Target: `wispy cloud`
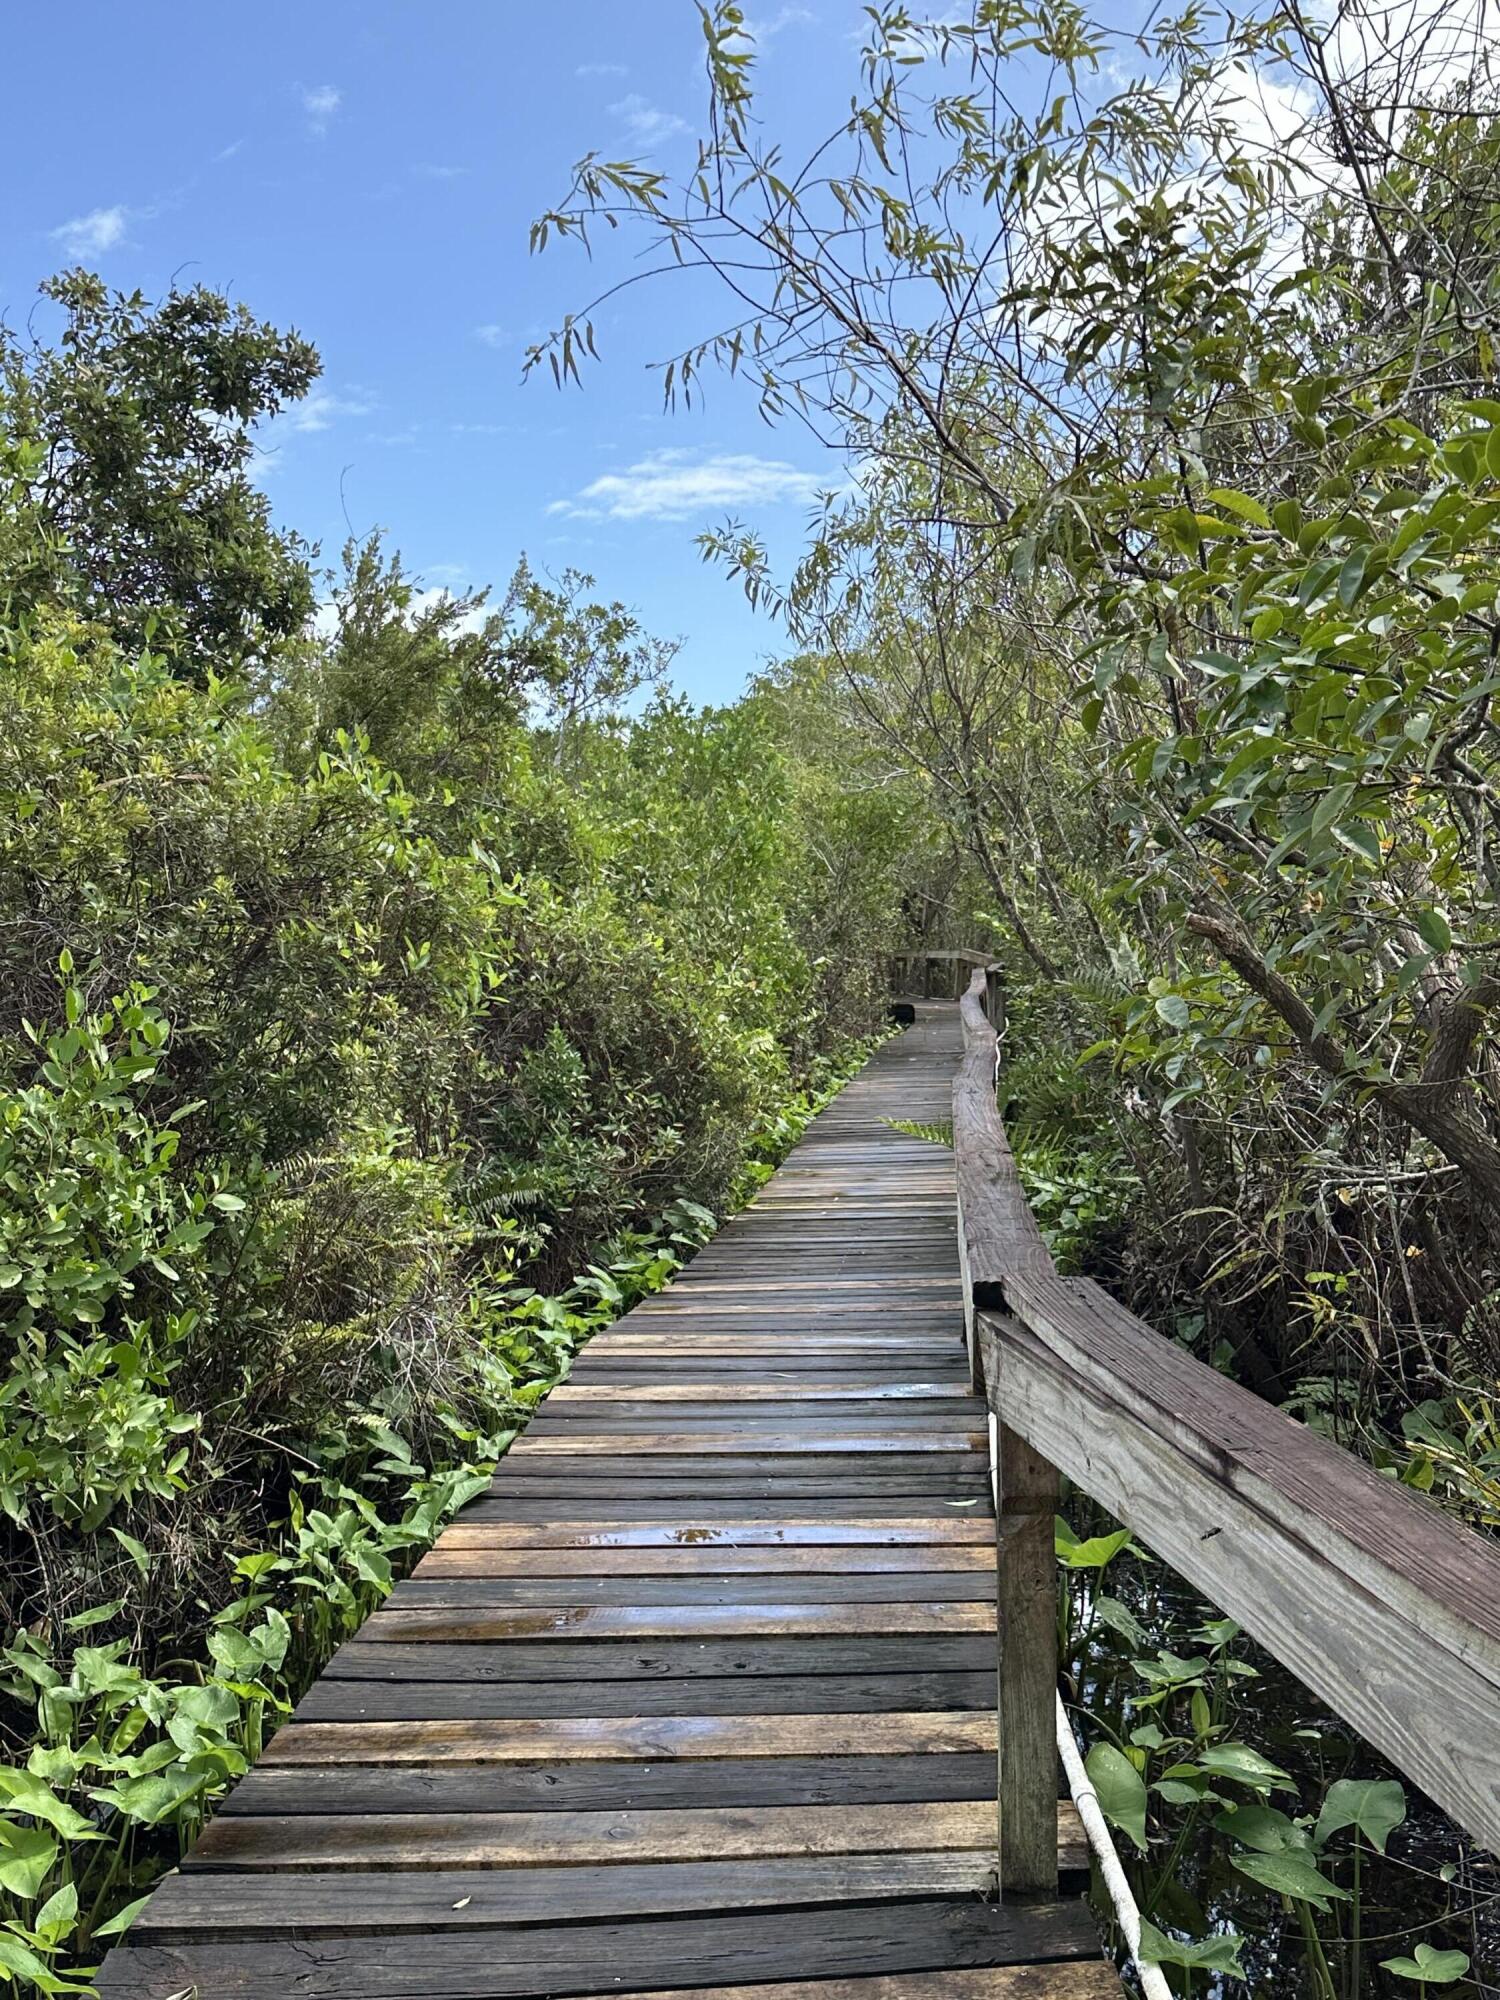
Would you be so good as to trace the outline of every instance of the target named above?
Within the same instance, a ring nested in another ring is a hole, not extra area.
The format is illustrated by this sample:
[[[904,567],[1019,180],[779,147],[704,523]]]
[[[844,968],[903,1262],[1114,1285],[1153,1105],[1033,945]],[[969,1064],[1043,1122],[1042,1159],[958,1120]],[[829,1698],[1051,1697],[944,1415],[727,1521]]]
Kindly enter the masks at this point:
[[[790,4],[781,6],[774,14],[762,16],[745,16],[742,33],[758,45],[762,45],[790,27],[815,23],[817,17],[811,10],[800,5]]]
[[[219,164],[227,162],[242,151],[245,143],[242,138],[227,145],[212,156],[212,164]]]
[[[121,204],[95,209],[87,214],[71,219],[50,232],[52,239],[62,244],[68,255],[79,259],[98,256],[117,246],[124,239],[130,211]]]
[[[485,345],[497,349],[510,345],[514,337],[509,328],[502,323],[491,322],[477,326],[474,330],[475,337]]]
[[[636,92],[609,106],[610,113],[621,120],[632,137],[646,144],[652,144],[687,132],[690,128],[682,118],[649,103]]]
[[[315,136],[322,136],[342,104],[342,91],[332,83],[303,88],[300,93],[302,108],[307,118],[309,131]]]
[[[419,163],[413,171],[420,178],[436,181],[452,181],[467,176],[471,171],[467,166],[432,163]]]
[[[629,74],[628,65],[611,62],[590,62],[578,66],[574,73],[577,78],[583,79],[595,77],[622,77]]]
[[[606,518],[621,520],[685,520],[713,510],[812,502],[827,482],[784,462],[746,454],[714,454],[698,457],[677,449],[654,452],[623,470],[599,476],[572,499],[552,502],[546,512],[577,519]]]
[[[346,396],[342,396],[318,390],[287,411],[281,420],[289,431],[304,434],[325,431],[339,418],[368,415],[376,406],[370,398],[357,392]]]

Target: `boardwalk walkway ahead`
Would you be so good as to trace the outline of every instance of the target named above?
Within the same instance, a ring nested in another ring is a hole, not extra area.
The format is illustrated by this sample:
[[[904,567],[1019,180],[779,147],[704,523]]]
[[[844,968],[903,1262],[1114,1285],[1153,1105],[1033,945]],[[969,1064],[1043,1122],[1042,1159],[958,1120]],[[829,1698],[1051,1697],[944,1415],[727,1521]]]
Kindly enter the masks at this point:
[[[741,2000],[1096,2000],[1119,1992],[1082,1903],[995,1907],[995,1562],[984,1409],[968,1392],[956,1258],[951,1155],[885,1122],[946,1120],[959,1036],[956,1008],[931,1004],[818,1119],[752,1207],[722,1231],[676,1284],[593,1342],[478,1500],[340,1654],[106,1964],[100,1990],[114,2000],[495,2000],[500,1996],[642,1996],[746,1989]],[[1068,1860],[1079,1861],[1070,1813],[1060,1821]]]

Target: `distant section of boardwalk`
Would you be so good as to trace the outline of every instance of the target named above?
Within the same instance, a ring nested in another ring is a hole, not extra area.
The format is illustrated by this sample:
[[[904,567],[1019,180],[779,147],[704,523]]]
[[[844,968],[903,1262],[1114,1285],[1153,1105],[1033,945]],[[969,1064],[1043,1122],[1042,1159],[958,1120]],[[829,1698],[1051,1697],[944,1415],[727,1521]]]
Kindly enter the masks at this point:
[[[750,1209],[727,1226],[677,1282],[591,1344],[477,1501],[347,1645],[106,1963],[99,1989],[112,2000],[492,2000],[505,1996],[740,1995],[746,2000],[1104,2000],[1120,1991],[1083,1902],[995,1907],[995,1551],[984,1405],[970,1395],[962,1338],[951,1154],[888,1123],[946,1121],[960,1038],[956,1008],[924,1003],[916,1026],[888,1044],[818,1120]],[[1081,1862],[1071,1808],[1059,1820],[1067,1861]]]

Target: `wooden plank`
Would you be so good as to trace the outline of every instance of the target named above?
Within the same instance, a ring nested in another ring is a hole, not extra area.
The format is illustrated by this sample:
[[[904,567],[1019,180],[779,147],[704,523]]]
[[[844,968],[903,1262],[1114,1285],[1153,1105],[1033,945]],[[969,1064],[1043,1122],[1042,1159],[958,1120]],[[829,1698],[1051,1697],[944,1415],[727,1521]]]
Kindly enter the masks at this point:
[[[897,1978],[819,1980],[693,1989],[693,2000],[1112,2000],[1120,2000],[1122,1989],[1112,1969],[1101,1963],[992,1968],[981,1971],[904,1973]],[[610,2000],[668,2000],[664,1988],[653,1994],[612,1995]]]
[[[775,1519],[744,1514],[705,1523],[697,1514],[686,1521],[638,1519],[629,1523],[583,1519],[554,1524],[510,1523],[480,1518],[477,1503],[446,1531],[442,1541],[445,1547],[479,1546],[542,1549],[648,1548],[653,1549],[799,1548],[815,1544],[844,1547],[961,1544],[993,1545],[993,1529],[969,1510],[941,1515],[902,1513],[883,1518],[815,1519],[800,1513]]]
[[[978,1429],[905,1433],[898,1429],[826,1432],[814,1424],[755,1435],[756,1453],[779,1456],[963,1453],[988,1449],[987,1433]],[[677,1432],[672,1431],[607,1433],[584,1436],[534,1436],[528,1431],[511,1448],[509,1456],[624,1454],[660,1455],[743,1454],[745,1433],[732,1427],[721,1431]]]
[[[981,1848],[994,1837],[993,1806],[989,1801],[939,1802],[889,1806],[814,1806],[652,1811],[517,1813],[315,1815],[272,1817],[220,1815],[208,1824],[183,1866],[194,1869],[513,1867],[563,1861],[573,1865],[621,1860],[653,1861],[840,1853]]]
[[[876,1532],[883,1517],[901,1526],[920,1525],[925,1539],[945,1519],[960,1522],[971,1516],[987,1526],[988,1498],[949,1500],[921,1497],[858,1497],[843,1500],[796,1497],[783,1500],[727,1498],[717,1502],[695,1501],[680,1510],[679,1525],[666,1531],[681,1540],[703,1539],[717,1527],[732,1527],[737,1539],[745,1539],[745,1516],[754,1514],[753,1528],[772,1531],[782,1526],[806,1526],[825,1530],[818,1540],[838,1540],[837,1528],[854,1528],[858,1539],[880,1539]],[[480,1526],[505,1522],[517,1527],[542,1527],[559,1534],[572,1522],[595,1524],[602,1505],[607,1504],[615,1533],[636,1525],[660,1528],[672,1502],[611,1498],[605,1503],[581,1495],[570,1501],[553,1495],[535,1499],[513,1491],[474,1501],[466,1511],[466,1519]]]
[[[1098,1942],[1092,1919],[1081,1905],[994,1906],[968,1895],[926,1900],[868,1901],[627,1921],[578,1922],[528,1927],[521,1949],[513,1933],[488,1927],[438,1936],[376,1933],[239,1944],[228,1954],[212,1945],[141,1946],[112,1953],[97,1987],[104,2000],[161,2000],[196,1988],[202,2000],[283,2000],[300,1993],[322,2000],[526,2000],[526,1996],[620,1992],[625,1965],[637,1991],[904,1973],[971,1966],[1097,1962]]]
[[[834,1808],[905,1803],[982,1802],[993,1810],[995,1787],[994,1754],[923,1754],[836,1758],[763,1756],[740,1760],[542,1761],[430,1766],[257,1766],[230,1794],[219,1815],[261,1817],[595,1813],[622,1811],[794,1807]]]
[[[285,1765],[494,1763],[663,1759],[679,1760],[817,1756],[833,1760],[881,1755],[950,1755],[996,1751],[997,1738],[994,1712],[889,1711],[879,1714],[780,1715],[749,1720],[736,1716],[569,1717],[550,1722],[508,1720],[375,1724],[286,1723],[270,1740],[256,1769]]]
[[[574,1921],[868,1899],[982,1893],[993,1879],[994,1855],[985,1849],[864,1855],[780,1857],[668,1864],[619,1862],[609,1865],[413,1871],[396,1881],[382,1871],[175,1872],[162,1883],[131,1931],[137,1944],[189,1943],[206,1929],[226,1936],[333,1935],[354,1931],[427,1934],[551,1922],[563,1915]]]
[[[756,1406],[769,1402],[779,1406],[791,1392],[787,1384],[757,1379],[729,1382],[694,1376],[680,1368],[672,1381],[646,1380],[635,1386],[593,1381],[584,1386],[569,1380],[550,1392],[543,1407],[553,1413],[617,1408],[628,1404],[632,1410],[660,1403],[697,1404],[713,1400],[731,1400]],[[913,1404],[968,1396],[967,1388],[956,1370],[950,1380],[915,1381],[874,1376],[851,1383],[837,1378],[805,1380],[796,1384],[795,1397],[802,1402],[847,1404],[887,1400]]]
[[[828,1546],[801,1545],[792,1559],[783,1549],[710,1546],[608,1549],[520,1549],[487,1547],[477,1542],[456,1543],[447,1535],[414,1567],[415,1578],[444,1577],[530,1578],[543,1580],[648,1578],[658,1580],[741,1575],[785,1574],[794,1559],[799,1577],[825,1573],[872,1576],[914,1573],[958,1572],[993,1579],[995,1563],[992,1551],[984,1545],[960,1543]]]
[[[565,1679],[476,1682],[457,1676],[447,1679],[376,1680],[325,1675],[309,1690],[295,1712],[298,1720],[348,1722],[404,1720],[570,1718],[586,1710],[593,1717],[645,1718],[680,1714],[686,1702],[682,1685],[663,1677],[596,1682],[583,1688]],[[922,1711],[941,1713],[995,1706],[996,1680],[992,1661],[986,1668],[838,1674],[724,1675],[695,1678],[690,1687],[690,1707],[697,1716],[773,1716]]]
[[[512,1640],[551,1642],[843,1635],[970,1634],[994,1630],[994,1606],[971,1602],[895,1603],[845,1603],[521,1606],[517,1607],[380,1609],[360,1627],[360,1643],[468,1645]]]
[[[486,1681],[695,1679],[725,1675],[798,1676],[832,1674],[968,1671],[994,1668],[994,1636],[971,1632],[862,1637],[853,1636],[723,1639],[594,1640],[572,1645],[564,1639],[510,1640],[493,1645],[369,1642],[362,1632],[339,1649],[324,1671],[331,1678]]]
[[[615,1606],[865,1603],[890,1605],[964,1601],[996,1603],[996,1578],[993,1564],[983,1569],[854,1573],[820,1570],[808,1573],[718,1574],[671,1576],[544,1577],[492,1576],[482,1566],[469,1575],[445,1576],[422,1571],[397,1587],[386,1603],[389,1610],[430,1609],[437,1607],[610,1605]]]
[[[1485,1845],[1500,1848],[1500,1733],[1495,1728],[1500,1672],[1500,1552],[1162,1340],[1090,1285],[1059,1281],[1016,1294],[1027,1321],[981,1321],[1000,1395],[1015,1425],[1178,1571],[1251,1633]]]

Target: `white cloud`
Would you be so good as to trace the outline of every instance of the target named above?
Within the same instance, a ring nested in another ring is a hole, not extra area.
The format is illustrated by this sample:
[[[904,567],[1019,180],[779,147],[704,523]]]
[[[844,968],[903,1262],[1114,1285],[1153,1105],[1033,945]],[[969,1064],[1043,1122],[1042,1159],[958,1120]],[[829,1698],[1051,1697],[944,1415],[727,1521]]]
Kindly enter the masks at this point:
[[[303,88],[301,92],[301,103],[308,120],[310,132],[319,137],[325,133],[331,120],[340,107],[342,100],[342,91],[331,83]]]
[[[632,138],[650,144],[685,133],[691,128],[680,117],[650,104],[638,94],[633,93],[609,106],[609,112],[623,122]]]
[[[85,215],[74,218],[51,231],[52,238],[63,245],[68,255],[78,258],[96,257],[117,246],[124,238],[129,211],[121,204],[105,208],[98,208]]]
[[[629,73],[627,65],[611,62],[590,62],[576,67],[574,74],[581,79],[595,77],[623,77]]]
[[[789,27],[815,23],[817,17],[812,11],[800,5],[782,5],[773,15],[744,17],[741,33],[759,46],[771,40]]]
[[[475,337],[490,348],[499,348],[510,344],[513,337],[509,330],[504,324],[492,322],[479,325],[474,329]]]
[[[311,394],[286,412],[282,421],[289,430],[299,433],[313,433],[327,430],[338,418],[366,415],[375,407],[372,401],[359,395],[341,396],[329,392],[319,391]]]
[[[450,181],[466,177],[471,170],[466,166],[431,163],[421,163],[413,170],[418,177],[438,181]]]
[[[606,517],[618,520],[683,520],[714,510],[781,504],[788,502],[811,503],[827,483],[786,463],[746,454],[716,454],[695,458],[685,451],[658,451],[619,472],[601,475],[571,500],[553,501],[546,513],[584,519]]]

